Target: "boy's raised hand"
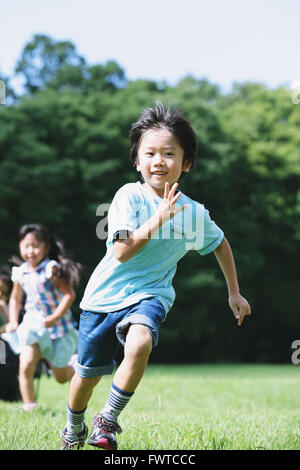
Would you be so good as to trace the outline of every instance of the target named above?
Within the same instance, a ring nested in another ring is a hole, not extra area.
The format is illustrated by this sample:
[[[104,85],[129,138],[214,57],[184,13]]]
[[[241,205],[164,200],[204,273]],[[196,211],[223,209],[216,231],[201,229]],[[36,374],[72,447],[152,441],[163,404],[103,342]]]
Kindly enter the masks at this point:
[[[176,207],[175,204],[181,195],[182,193],[179,191],[175,196],[175,192],[178,186],[178,183],[174,183],[171,189],[169,187],[169,183],[165,182],[164,196],[160,204],[158,209],[163,221],[164,222],[174,217],[178,213],[183,210],[186,206],[184,205],[180,207]]]

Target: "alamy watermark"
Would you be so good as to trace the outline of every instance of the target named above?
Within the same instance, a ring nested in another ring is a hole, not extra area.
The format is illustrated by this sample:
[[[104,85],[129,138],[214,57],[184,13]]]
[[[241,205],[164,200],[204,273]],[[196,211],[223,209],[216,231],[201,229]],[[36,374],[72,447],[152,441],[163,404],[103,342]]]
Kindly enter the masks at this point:
[[[164,223],[160,230],[150,231],[150,236],[146,237],[152,239],[175,240],[185,239],[185,249],[195,249],[200,250],[204,244],[204,206],[200,204],[196,206],[186,204],[185,208],[174,216],[174,218],[170,219],[170,223]],[[96,210],[96,215],[102,218],[97,224],[96,229],[96,234],[99,239],[104,240],[108,238],[109,225],[114,234],[119,228],[123,228],[122,223],[125,214],[115,208],[110,212],[111,203],[103,203],[98,206]],[[136,228],[148,223],[152,215],[149,209],[149,213],[143,214],[137,214],[137,218],[135,222]]]
[[[6,364],[6,347],[4,341],[0,340],[0,365],[2,364]]]
[[[0,80],[0,104],[5,104],[6,94],[6,86],[4,81],[2,80]]]
[[[291,346],[292,349],[295,349],[291,357],[291,360],[294,365],[296,365],[300,364],[300,340],[294,340]]]

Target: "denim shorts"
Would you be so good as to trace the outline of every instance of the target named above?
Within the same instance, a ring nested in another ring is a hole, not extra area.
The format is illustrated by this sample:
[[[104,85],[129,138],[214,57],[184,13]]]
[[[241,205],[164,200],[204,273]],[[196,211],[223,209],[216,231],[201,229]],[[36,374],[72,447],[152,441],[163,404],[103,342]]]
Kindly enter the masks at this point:
[[[80,317],[79,329],[78,352],[78,362],[74,366],[78,375],[83,378],[88,378],[111,374],[116,364],[115,358],[120,343],[124,346],[128,329],[131,324],[141,324],[147,326],[153,338],[153,348],[157,345],[159,336],[158,332],[160,325],[164,320],[166,315],[163,305],[155,298],[151,297],[142,300],[135,304],[120,310],[108,313],[100,313],[83,311]]]

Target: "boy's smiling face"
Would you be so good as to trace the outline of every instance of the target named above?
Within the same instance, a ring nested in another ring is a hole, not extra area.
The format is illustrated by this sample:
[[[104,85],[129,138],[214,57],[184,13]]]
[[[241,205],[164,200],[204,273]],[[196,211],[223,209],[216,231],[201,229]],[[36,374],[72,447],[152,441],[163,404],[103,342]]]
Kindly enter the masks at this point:
[[[168,182],[170,187],[178,180],[182,172],[188,172],[192,164],[187,161],[183,163],[184,157],[184,151],[176,138],[170,131],[165,128],[159,129],[151,129],[145,132],[141,138],[136,165],[138,171],[140,171],[143,177],[145,186],[161,198],[164,194],[165,183]]]

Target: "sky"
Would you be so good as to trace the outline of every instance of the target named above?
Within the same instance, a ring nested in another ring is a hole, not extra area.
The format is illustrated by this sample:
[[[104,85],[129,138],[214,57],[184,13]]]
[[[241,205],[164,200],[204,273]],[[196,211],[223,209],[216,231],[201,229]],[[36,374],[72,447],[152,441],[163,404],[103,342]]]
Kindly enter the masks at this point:
[[[101,64],[113,59],[124,69],[128,80],[147,79],[167,82],[172,85],[185,76],[192,75],[196,78],[205,78],[218,85],[225,91],[229,90],[233,82],[255,81],[272,88],[282,85],[287,86],[300,79],[299,47],[300,43],[300,0],[91,0],[0,0],[0,74],[11,77],[24,45],[31,40],[34,34],[47,34],[57,41],[69,40],[74,43],[79,54],[84,56],[90,65]]]

